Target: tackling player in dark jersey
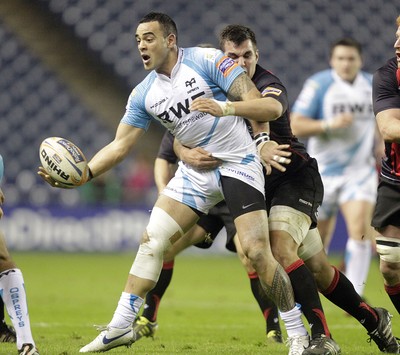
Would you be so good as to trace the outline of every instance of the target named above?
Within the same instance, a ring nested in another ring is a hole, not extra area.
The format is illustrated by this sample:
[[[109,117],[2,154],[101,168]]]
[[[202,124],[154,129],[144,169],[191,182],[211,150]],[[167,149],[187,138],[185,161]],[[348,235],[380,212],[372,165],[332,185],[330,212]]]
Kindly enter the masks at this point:
[[[380,234],[376,239],[377,251],[380,257],[380,269],[384,279],[385,289],[396,309],[400,314],[400,196],[400,15],[396,21],[397,26],[395,47],[396,57],[391,59],[374,74],[373,81],[373,107],[379,129],[385,142],[385,152],[386,156],[382,161],[382,166],[376,207],[372,221],[372,225]]]
[[[261,135],[258,139],[259,147],[266,166],[266,170],[271,174],[266,176],[267,206],[271,214],[271,207],[275,206],[275,220],[270,218],[271,235],[275,235],[276,242],[271,244],[276,246],[276,250],[289,265],[287,271],[294,285],[295,293],[307,293],[306,305],[302,307],[303,311],[312,304],[307,286],[302,290],[296,292],[304,281],[299,275],[304,270],[303,265],[296,255],[287,256],[278,248],[284,246],[281,240],[282,236],[280,232],[285,232],[284,221],[279,220],[282,211],[281,207],[288,207],[305,214],[309,217],[309,226],[316,227],[316,211],[322,199],[322,185],[315,160],[308,155],[303,144],[291,133],[286,90],[277,77],[256,64],[258,59],[258,53],[253,32],[246,27],[234,25],[223,30],[221,48],[232,58],[240,63],[246,70],[264,96],[280,102],[284,110],[281,117],[270,123],[272,140],[284,145],[277,146],[272,142],[265,142],[266,135]],[[387,311],[380,308],[374,309],[364,303],[346,277],[335,268],[330,265],[323,249],[321,239],[314,227],[307,235],[306,240],[299,250],[300,254],[314,274],[319,287],[327,298],[360,321],[381,350],[387,352],[394,343],[397,348],[397,344],[390,330],[390,318]],[[181,147],[180,156],[186,163],[200,169],[213,168],[218,162],[207,152],[198,148],[188,150]],[[325,346],[334,345],[334,349],[328,354],[337,353],[337,344],[331,344],[324,322],[320,319],[313,328],[314,351],[321,351]],[[292,162],[284,168],[275,163],[288,163],[283,152],[277,152],[283,147],[290,149]],[[150,327],[146,326],[146,321],[142,318],[144,322],[138,323],[136,329],[142,332],[141,337],[150,335]],[[176,161],[169,158],[176,155],[171,151],[162,157],[161,161],[168,161],[172,164]],[[225,40],[237,42],[236,47],[226,46]],[[241,44],[250,40],[250,46],[241,51]],[[297,251],[297,247],[282,248]],[[271,164],[279,170],[271,169]],[[311,203],[305,203],[308,199]],[[290,233],[295,234],[292,229]],[[295,260],[290,264],[291,259]]]

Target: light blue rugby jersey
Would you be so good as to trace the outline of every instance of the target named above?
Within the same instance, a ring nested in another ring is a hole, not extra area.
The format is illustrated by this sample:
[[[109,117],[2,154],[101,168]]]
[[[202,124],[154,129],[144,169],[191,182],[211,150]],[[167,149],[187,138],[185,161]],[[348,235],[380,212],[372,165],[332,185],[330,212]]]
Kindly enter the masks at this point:
[[[353,83],[346,82],[338,76],[331,68],[315,74],[306,81],[299,96],[294,105],[292,111],[317,120],[330,120],[337,115],[344,112],[353,114],[353,124],[349,127],[332,132],[327,135],[323,134],[315,136],[309,138],[307,149],[310,155],[317,159],[322,175],[341,175],[347,171],[351,171],[355,168],[368,165],[374,167],[373,151],[375,128],[375,119],[372,108],[372,75],[362,71],[358,74]]]
[[[147,130],[152,119],[159,121],[164,126],[183,144],[189,147],[201,146],[220,159],[236,162],[241,162],[255,152],[254,144],[248,132],[244,119],[236,116],[218,117],[197,111],[190,112],[189,107],[192,101],[198,97],[213,98],[220,101],[226,101],[226,94],[235,78],[244,73],[243,69],[219,50],[211,48],[195,48],[180,48],[177,63],[173,69],[170,77],[153,71],[139,84],[133,90],[128,101],[125,114],[120,122]]]

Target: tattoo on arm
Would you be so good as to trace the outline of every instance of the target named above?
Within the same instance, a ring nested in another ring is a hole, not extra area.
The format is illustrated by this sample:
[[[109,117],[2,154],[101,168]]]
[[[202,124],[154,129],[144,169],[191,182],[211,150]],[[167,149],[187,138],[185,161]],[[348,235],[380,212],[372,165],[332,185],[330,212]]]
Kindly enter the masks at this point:
[[[289,278],[285,272],[281,265],[278,264],[274,276],[273,280],[271,285],[261,283],[263,288],[266,293],[275,303],[282,312],[286,312],[294,308],[295,303],[294,296]]]
[[[231,101],[238,101],[242,100],[243,95],[255,87],[253,83],[246,73],[243,73],[237,77],[232,84],[228,92],[228,99]]]

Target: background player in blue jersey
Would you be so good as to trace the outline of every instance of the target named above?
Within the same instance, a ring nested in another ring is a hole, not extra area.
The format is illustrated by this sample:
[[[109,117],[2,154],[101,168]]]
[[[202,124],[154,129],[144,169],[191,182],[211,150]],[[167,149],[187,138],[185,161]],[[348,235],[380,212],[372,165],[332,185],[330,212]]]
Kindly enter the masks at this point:
[[[181,143],[189,147],[204,147],[223,162],[213,171],[197,171],[181,162],[176,173],[156,202],[123,291],[111,321],[92,342],[80,349],[81,353],[106,351],[119,346],[129,346],[135,341],[132,325],[142,305],[147,292],[155,286],[161,270],[164,252],[197,222],[199,216],[224,199],[229,207],[244,253],[258,274],[264,290],[279,307],[290,337],[308,334],[301,319],[300,306],[295,304],[293,291],[288,275],[273,257],[269,243],[268,220],[265,206],[263,173],[256,147],[248,131],[240,112],[247,112],[248,119],[264,121],[266,111],[278,117],[282,108],[280,104],[270,106],[267,100],[261,98],[259,92],[240,66],[218,50],[203,48],[178,48],[177,43],[178,32],[174,21],[167,15],[160,13],[149,13],[140,22],[135,35],[144,68],[151,71],[144,80],[135,87],[129,98],[125,114],[118,127],[115,138],[111,143],[101,149],[89,162],[89,177],[95,177],[111,169],[127,157],[138,140],[148,128],[151,121],[156,120],[170,130]],[[217,99],[226,117],[215,116],[190,106],[200,97]],[[57,188],[57,184],[41,166],[38,173],[46,182]]]
[[[308,137],[308,152],[317,159],[324,186],[324,199],[318,214],[318,228],[327,251],[335,226],[339,208],[346,223],[348,238],[345,250],[345,274],[353,284],[359,294],[363,295],[364,287],[368,274],[372,252],[372,243],[374,232],[370,225],[373,210],[376,198],[377,176],[377,160],[375,156],[383,156],[383,146],[372,111],[372,75],[362,71],[362,47],[355,39],[343,38],[332,44],[330,52],[330,69],[316,73],[307,80],[293,107],[291,118],[292,130],[298,137]]]
[[[3,233],[0,228],[0,293],[15,330],[16,331],[18,355],[39,355],[32,336],[25,289],[24,279],[21,271],[12,259],[8,251]],[[0,219],[3,215],[3,211],[1,207],[5,198],[2,190],[0,187]],[[0,184],[3,177],[4,171],[4,162],[0,154]]]
[[[376,239],[377,252],[380,256],[380,269],[384,278],[385,289],[396,309],[400,314],[400,15],[396,21],[397,26],[396,37],[394,45],[396,56],[392,58],[373,75],[373,106],[379,128],[385,142],[385,149],[386,155],[382,160],[382,166],[376,206],[372,223],[380,235]]]

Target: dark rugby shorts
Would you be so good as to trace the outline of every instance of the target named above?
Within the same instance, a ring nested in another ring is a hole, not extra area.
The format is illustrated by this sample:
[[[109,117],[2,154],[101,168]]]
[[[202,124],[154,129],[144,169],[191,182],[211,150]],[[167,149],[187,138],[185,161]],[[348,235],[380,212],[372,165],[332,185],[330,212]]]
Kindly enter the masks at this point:
[[[381,179],[378,186],[378,190],[377,201],[374,212],[371,225],[376,228],[381,228],[390,225],[396,226],[400,226],[400,185],[391,183]]]

